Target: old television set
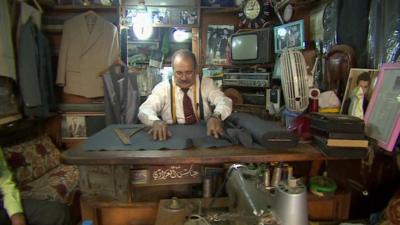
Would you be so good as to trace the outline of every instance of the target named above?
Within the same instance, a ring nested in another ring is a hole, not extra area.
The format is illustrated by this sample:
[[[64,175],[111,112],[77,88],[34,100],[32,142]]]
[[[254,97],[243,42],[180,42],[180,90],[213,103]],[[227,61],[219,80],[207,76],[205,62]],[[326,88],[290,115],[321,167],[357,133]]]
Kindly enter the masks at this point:
[[[273,52],[272,41],[273,37],[272,28],[264,28],[258,30],[236,33],[231,36],[231,58],[233,64],[264,64],[273,62]]]

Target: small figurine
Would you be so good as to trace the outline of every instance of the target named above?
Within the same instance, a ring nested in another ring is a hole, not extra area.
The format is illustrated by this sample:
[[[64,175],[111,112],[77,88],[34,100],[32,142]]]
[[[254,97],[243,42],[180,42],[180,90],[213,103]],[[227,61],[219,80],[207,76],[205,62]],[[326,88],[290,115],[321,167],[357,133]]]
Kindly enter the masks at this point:
[[[363,119],[368,103],[368,101],[366,97],[367,92],[371,82],[371,80],[370,76],[368,72],[364,72],[359,75],[357,79],[357,86],[355,87],[350,95],[350,104],[348,112],[349,115],[355,116],[361,119]]]

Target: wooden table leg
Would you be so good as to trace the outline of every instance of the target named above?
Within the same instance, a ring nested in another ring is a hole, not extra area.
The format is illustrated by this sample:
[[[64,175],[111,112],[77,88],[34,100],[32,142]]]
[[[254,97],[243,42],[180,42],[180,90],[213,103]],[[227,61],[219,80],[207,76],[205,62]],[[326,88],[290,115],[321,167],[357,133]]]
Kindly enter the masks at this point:
[[[81,211],[82,221],[85,220],[91,220],[93,221],[93,225],[98,225],[97,220],[97,210],[95,206],[90,203],[90,201],[89,201],[83,197],[81,197],[81,202],[80,200],[81,206]]]
[[[322,160],[313,160],[311,166],[311,168],[309,174],[310,177],[315,176],[317,176],[320,170],[321,166],[323,162]]]

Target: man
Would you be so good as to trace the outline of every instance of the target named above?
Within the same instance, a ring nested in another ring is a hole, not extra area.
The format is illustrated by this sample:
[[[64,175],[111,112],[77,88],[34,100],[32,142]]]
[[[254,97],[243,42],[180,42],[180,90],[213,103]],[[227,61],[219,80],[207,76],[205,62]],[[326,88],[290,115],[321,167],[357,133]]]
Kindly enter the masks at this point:
[[[227,97],[216,87],[211,79],[207,78],[200,79],[196,72],[196,59],[193,53],[187,50],[178,50],[172,55],[173,79],[169,81],[162,82],[155,86],[152,93],[140,107],[138,117],[142,123],[153,127],[148,133],[152,134],[154,140],[164,141],[172,134],[168,131],[167,124],[175,123],[182,124],[192,124],[197,122],[202,118],[202,114],[207,123],[207,135],[211,135],[217,138],[223,134],[222,121],[230,115],[232,111],[232,101]],[[211,106],[215,106],[213,112]]]
[[[10,220],[12,225],[26,225],[25,219],[21,203],[20,194],[16,188],[15,184],[12,179],[12,175],[8,168],[1,149],[0,150],[0,189],[3,197],[2,201],[4,206],[0,207],[5,209]],[[0,215],[0,224],[4,224],[4,219],[2,215]]]
[[[71,220],[68,206],[57,202],[52,202],[44,200],[28,199],[21,200],[20,194],[16,187],[16,185],[12,178],[12,174],[8,168],[3,153],[3,151],[0,147],[0,189],[1,193],[0,200],[0,225],[71,225]]]

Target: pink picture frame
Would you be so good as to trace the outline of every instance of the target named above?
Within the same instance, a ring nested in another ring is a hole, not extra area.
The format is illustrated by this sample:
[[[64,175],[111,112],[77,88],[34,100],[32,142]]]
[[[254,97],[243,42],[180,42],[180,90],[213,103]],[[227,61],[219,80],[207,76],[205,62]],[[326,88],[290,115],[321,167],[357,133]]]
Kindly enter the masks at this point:
[[[365,115],[366,135],[378,141],[378,146],[388,151],[392,151],[397,141],[400,131],[400,63],[395,63],[393,64],[383,64],[379,72],[376,85],[369,104]]]

